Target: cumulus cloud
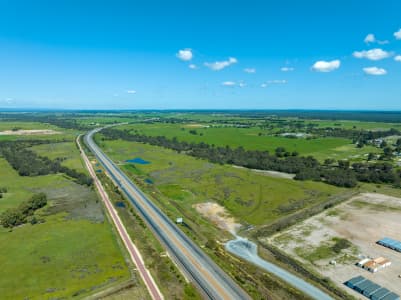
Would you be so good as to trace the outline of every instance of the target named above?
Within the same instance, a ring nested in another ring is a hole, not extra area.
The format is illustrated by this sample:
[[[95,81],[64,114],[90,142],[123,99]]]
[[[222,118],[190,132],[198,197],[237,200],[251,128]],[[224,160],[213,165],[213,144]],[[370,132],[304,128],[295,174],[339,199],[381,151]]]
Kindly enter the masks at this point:
[[[241,89],[242,88],[246,86],[246,83],[242,82],[239,82],[238,85]]]
[[[246,68],[245,67],[244,72],[249,73],[256,73],[256,69],[254,68]]]
[[[263,83],[259,86],[261,86],[261,88],[265,88],[269,85],[267,83]]]
[[[190,64],[188,67],[191,69],[197,69],[197,66],[194,64]]]
[[[130,94],[135,94],[138,92],[135,90],[127,90],[127,93]]]
[[[283,67],[279,69],[283,72],[290,72],[296,70],[292,67]]]
[[[183,61],[189,61],[193,58],[193,54],[191,49],[188,48],[186,49],[179,50],[177,54],[176,53],[176,57]]]
[[[394,60],[398,62],[401,62],[401,55],[398,55],[394,57]]]
[[[401,28],[396,32],[394,32],[394,37],[398,40],[400,40],[401,38]]]
[[[204,63],[204,65],[214,71],[219,71],[225,68],[238,62],[239,61],[235,58],[231,57],[228,60],[224,61],[218,61],[210,63],[208,62]]]
[[[312,65],[312,70],[319,72],[330,72],[335,70],[339,68],[341,64],[340,60],[335,60],[331,61],[319,61],[315,62],[313,66]]]
[[[387,73],[387,71],[385,69],[376,67],[365,67],[367,68],[363,68],[363,71],[366,73],[364,74],[380,76],[381,75],[386,75]]]
[[[385,51],[379,48],[375,48],[367,51],[363,50],[364,51],[354,51],[353,56],[357,58],[364,58],[375,61],[387,58],[391,56],[393,54],[392,53]]]

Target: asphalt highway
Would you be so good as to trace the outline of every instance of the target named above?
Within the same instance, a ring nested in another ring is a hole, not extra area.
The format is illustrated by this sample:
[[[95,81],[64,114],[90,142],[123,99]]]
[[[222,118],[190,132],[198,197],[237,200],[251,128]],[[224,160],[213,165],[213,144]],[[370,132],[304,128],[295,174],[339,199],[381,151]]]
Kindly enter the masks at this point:
[[[169,254],[174,260],[184,273],[197,287],[206,299],[251,299],[248,295],[219,267],[196,245],[145,195],[100,149],[93,140],[93,135],[103,128],[99,128],[91,131],[85,135],[84,140],[86,144],[105,168],[112,179],[120,188],[145,220],[153,232],[166,248]]]

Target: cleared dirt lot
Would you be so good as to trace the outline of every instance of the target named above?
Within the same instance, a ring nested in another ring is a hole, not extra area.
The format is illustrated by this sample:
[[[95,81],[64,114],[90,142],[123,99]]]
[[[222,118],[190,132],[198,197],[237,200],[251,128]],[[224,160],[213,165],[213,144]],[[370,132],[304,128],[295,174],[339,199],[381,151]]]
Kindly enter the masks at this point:
[[[48,129],[34,129],[30,130],[10,130],[0,131],[0,135],[46,135],[59,134],[60,132]]]
[[[379,194],[361,194],[334,208],[313,217],[281,233],[270,238],[269,242],[295,257],[324,276],[331,278],[338,286],[360,299],[367,299],[343,285],[345,281],[357,275],[361,275],[401,295],[401,279],[397,276],[401,274],[401,253],[395,251],[376,244],[376,241],[386,236],[394,239],[401,240],[401,199]],[[391,260],[392,265],[374,274],[360,268],[354,264],[364,256],[369,257],[377,257],[382,256]],[[349,246],[337,253],[331,250],[337,239],[342,239],[352,242]],[[329,263],[333,260],[337,261],[335,265]]]

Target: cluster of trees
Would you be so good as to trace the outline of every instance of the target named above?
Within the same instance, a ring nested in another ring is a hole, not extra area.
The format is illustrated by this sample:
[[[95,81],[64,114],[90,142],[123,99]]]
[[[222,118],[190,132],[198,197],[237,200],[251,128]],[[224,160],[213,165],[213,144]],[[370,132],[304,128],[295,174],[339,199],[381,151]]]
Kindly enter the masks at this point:
[[[90,186],[92,183],[92,178],[73,169],[61,165],[60,159],[52,160],[46,157],[40,156],[34,152],[25,148],[26,143],[12,142],[4,142],[0,144],[0,153],[21,176],[35,176],[59,173],[63,173],[72,178],[74,178],[77,183]]]
[[[397,130],[392,128],[388,130],[375,131],[371,131],[351,129],[337,128],[328,127],[324,128],[312,128],[307,132],[309,133],[324,137],[337,137],[351,139],[355,143],[361,146],[368,144],[370,141],[381,138],[396,135],[400,135],[401,132]]]
[[[295,153],[289,153],[283,148],[276,149],[275,155],[271,155],[268,151],[246,150],[242,147],[233,149],[228,146],[224,147],[218,147],[204,143],[190,143],[183,141],[178,141],[177,138],[169,139],[163,136],[149,136],[138,134],[132,134],[127,130],[120,130],[108,128],[101,131],[107,139],[121,139],[145,143],[175,150],[199,158],[206,159],[213,163],[226,164],[231,164],[254,169],[271,170],[296,174],[295,179],[300,180],[309,180],[322,181],[332,185],[343,187],[355,187],[359,181],[378,183],[391,183],[396,185],[400,185],[400,173],[395,171],[393,167],[389,164],[378,163],[374,164],[368,163],[358,163],[351,166],[348,161],[327,161],[322,165],[312,156],[303,157]]]
[[[7,228],[11,228],[19,225],[27,223],[36,224],[39,220],[34,216],[34,212],[40,208],[44,207],[47,203],[47,199],[46,194],[42,193],[34,195],[27,201],[20,204],[17,208],[9,209],[4,212],[0,215],[0,223],[3,227]]]
[[[0,199],[3,198],[3,194],[6,193],[8,192],[6,191],[8,191],[6,187],[0,187]]]

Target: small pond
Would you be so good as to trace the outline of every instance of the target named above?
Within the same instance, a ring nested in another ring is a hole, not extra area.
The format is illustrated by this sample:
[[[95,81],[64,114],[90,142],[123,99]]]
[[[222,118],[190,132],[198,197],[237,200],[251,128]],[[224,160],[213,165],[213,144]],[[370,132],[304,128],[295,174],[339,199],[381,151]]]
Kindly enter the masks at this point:
[[[126,160],[126,162],[145,165],[147,164],[149,164],[152,162],[148,161],[147,161],[139,157],[134,158],[129,160]]]

